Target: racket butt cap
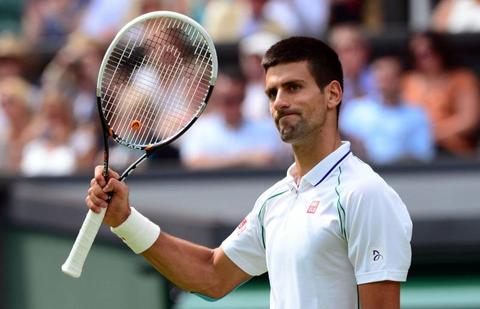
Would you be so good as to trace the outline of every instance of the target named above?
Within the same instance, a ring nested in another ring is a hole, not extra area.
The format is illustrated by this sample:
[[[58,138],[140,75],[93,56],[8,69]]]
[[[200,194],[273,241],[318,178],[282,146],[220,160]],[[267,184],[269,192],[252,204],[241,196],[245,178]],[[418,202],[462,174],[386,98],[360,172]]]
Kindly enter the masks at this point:
[[[69,265],[68,263],[64,263],[61,267],[62,272],[71,277],[75,278],[79,278],[81,274],[82,270],[75,267],[72,266],[74,265]]]

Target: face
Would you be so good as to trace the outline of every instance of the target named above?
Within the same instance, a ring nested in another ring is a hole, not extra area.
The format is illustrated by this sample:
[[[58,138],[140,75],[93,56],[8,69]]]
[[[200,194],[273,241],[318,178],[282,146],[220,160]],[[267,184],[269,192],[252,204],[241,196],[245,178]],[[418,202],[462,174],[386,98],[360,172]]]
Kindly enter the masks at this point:
[[[385,96],[390,96],[399,93],[400,89],[401,79],[401,66],[399,62],[394,58],[389,57],[385,57],[374,61],[372,65],[375,78],[379,91]]]
[[[312,134],[316,134],[323,130],[326,119],[328,106],[324,91],[319,88],[310,72],[306,61],[298,62],[277,65],[269,68],[266,74],[266,93],[269,99],[271,113],[283,141],[293,144],[300,142]]]
[[[245,87],[244,83],[225,76],[220,76],[217,80],[215,88],[215,97],[216,103],[226,122],[233,127],[237,126],[241,123],[242,119],[242,104],[244,97],[245,91]]]
[[[333,40],[332,44],[340,59],[344,73],[347,78],[354,78],[358,76],[366,65],[368,58],[368,53],[367,48],[360,37],[359,38],[360,34],[351,31],[347,29],[345,29],[336,33],[335,37],[331,39]]]
[[[442,62],[441,58],[437,52],[436,53],[429,38],[422,36],[417,36],[412,39],[409,46],[414,58],[416,65],[420,70],[428,72],[437,71],[442,68]]]

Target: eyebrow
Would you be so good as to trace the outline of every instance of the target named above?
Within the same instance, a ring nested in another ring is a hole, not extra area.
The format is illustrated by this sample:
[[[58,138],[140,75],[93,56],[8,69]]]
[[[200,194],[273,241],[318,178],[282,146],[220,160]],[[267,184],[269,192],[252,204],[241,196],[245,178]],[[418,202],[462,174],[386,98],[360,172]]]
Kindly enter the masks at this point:
[[[290,85],[295,84],[303,84],[304,82],[304,80],[298,79],[294,79],[292,80],[288,80],[280,84],[280,88],[283,88]],[[274,90],[278,88],[274,87],[270,87],[265,90],[265,94],[268,96],[269,93]]]

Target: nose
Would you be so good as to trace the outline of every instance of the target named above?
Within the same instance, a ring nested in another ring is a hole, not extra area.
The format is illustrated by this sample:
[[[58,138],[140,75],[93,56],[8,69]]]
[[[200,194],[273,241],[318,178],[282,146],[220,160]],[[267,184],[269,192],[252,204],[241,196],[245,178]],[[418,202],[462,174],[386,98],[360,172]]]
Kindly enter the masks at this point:
[[[278,91],[277,95],[273,101],[271,101],[271,106],[273,110],[280,110],[287,109],[290,105],[289,101],[287,97],[284,92],[280,90],[281,91]]]

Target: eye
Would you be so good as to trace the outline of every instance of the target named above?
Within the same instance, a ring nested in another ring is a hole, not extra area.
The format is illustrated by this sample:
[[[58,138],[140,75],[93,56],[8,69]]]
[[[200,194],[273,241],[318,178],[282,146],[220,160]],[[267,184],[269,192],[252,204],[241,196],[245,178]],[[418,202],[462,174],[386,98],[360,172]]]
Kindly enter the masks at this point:
[[[277,93],[277,90],[276,89],[272,89],[268,91],[267,90],[266,94],[269,100],[270,101],[274,101],[276,97]]]
[[[302,88],[301,85],[294,83],[287,85],[287,89],[291,92],[296,92],[300,90]]]

